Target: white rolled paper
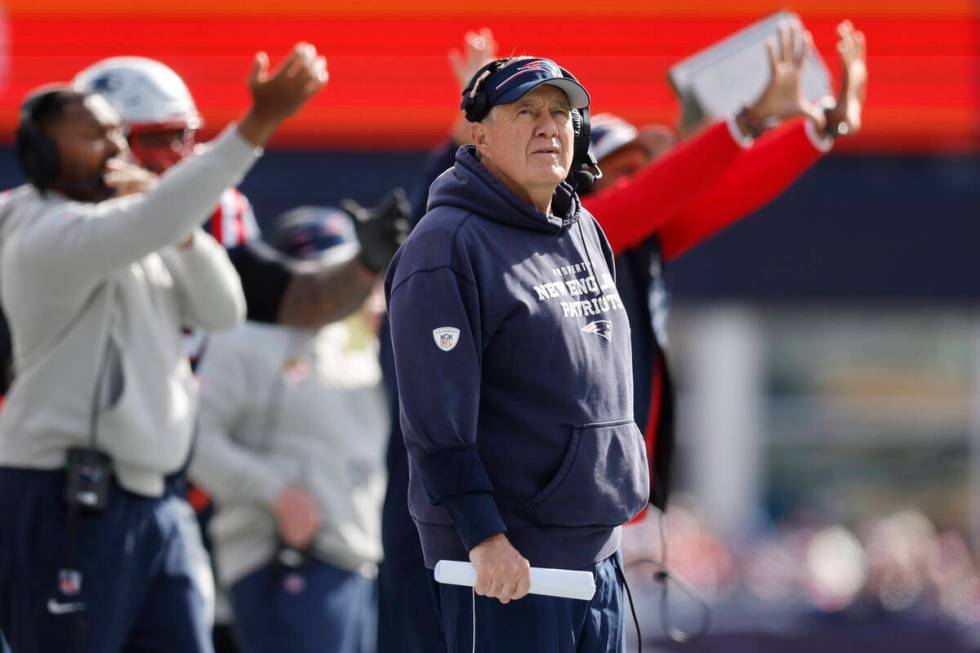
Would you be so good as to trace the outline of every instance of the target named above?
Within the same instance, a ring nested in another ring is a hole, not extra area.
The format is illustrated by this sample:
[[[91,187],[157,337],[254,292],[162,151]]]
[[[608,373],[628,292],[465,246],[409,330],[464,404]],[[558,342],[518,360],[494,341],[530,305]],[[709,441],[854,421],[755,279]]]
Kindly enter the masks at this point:
[[[595,580],[591,573],[584,571],[531,567],[530,572],[530,593],[540,595],[581,600],[591,600],[595,592]],[[476,572],[472,564],[468,562],[442,560],[436,563],[434,573],[436,581],[441,583],[473,587],[476,581]]]

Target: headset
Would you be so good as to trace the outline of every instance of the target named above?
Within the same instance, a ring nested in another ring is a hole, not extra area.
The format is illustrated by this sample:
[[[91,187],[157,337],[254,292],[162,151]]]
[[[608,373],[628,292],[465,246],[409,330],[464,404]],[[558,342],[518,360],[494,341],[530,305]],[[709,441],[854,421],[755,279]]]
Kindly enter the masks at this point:
[[[23,173],[28,181],[42,191],[50,187],[58,177],[61,166],[61,158],[57,145],[51,137],[44,133],[39,124],[39,118],[51,111],[55,102],[63,100],[66,93],[75,93],[68,88],[59,86],[39,91],[28,97],[21,106],[15,146],[16,158]]]
[[[591,130],[589,107],[579,109],[571,109],[571,116],[574,135],[573,158],[567,181],[580,193],[587,192],[595,181],[601,177],[602,173],[593,154],[589,151]],[[492,108],[484,83],[491,76],[514,61],[514,57],[495,60],[485,65],[474,74],[463,90],[460,108],[464,113],[467,120],[471,122],[480,122],[487,116]],[[577,83],[578,81],[570,72],[559,66],[560,71],[563,77]]]

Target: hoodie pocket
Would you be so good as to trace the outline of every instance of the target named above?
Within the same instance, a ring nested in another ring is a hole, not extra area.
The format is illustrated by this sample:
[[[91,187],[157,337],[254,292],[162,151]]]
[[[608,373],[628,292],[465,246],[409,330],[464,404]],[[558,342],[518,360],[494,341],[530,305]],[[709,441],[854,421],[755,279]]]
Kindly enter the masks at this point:
[[[567,527],[596,526],[618,526],[628,521],[645,506],[649,495],[649,482],[644,444],[639,430],[631,419],[621,421],[582,425],[572,428],[568,450],[554,478],[529,501],[540,524]]]

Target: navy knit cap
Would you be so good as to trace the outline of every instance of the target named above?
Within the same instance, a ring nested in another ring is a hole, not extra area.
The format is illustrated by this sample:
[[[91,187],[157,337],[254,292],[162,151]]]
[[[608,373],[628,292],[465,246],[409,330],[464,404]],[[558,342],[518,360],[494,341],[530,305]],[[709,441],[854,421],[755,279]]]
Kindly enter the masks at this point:
[[[573,79],[564,77],[559,67],[554,61],[544,58],[520,58],[510,63],[495,72],[480,84],[488,96],[488,107],[514,102],[528,93],[542,85],[549,85],[557,87],[565,93],[572,108],[581,109],[588,107],[590,102],[589,94],[583,86]]]
[[[331,207],[302,206],[288,211],[277,218],[269,243],[280,252],[292,258],[302,260],[318,259],[332,248],[343,245],[357,246],[358,243],[352,219],[348,213],[342,209]]]

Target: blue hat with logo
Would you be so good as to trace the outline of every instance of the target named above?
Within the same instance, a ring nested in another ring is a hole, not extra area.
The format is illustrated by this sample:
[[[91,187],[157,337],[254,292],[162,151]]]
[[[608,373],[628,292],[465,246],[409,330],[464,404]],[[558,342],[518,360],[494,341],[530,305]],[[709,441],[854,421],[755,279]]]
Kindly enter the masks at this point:
[[[652,159],[658,158],[676,144],[676,135],[668,126],[657,124],[647,125],[640,129],[623,119],[612,114],[604,113],[591,116],[590,143],[590,150],[594,157],[600,162],[608,156],[628,146],[642,147]]]
[[[473,122],[482,120],[493,106],[512,103],[542,85],[549,85],[561,89],[566,95],[572,108],[583,109],[590,105],[590,97],[585,88],[571,75],[563,71],[554,61],[544,58],[526,58],[506,59],[492,62],[476,73],[464,90],[461,109],[465,111],[467,119]]]
[[[598,114],[591,117],[590,146],[591,150],[597,160],[601,160],[607,156],[628,144],[635,142],[640,134],[636,127],[619,117],[609,114]]]
[[[358,242],[352,217],[344,210],[332,207],[302,206],[287,211],[277,218],[270,239],[270,244],[281,253],[298,260],[313,260],[321,258],[327,251],[342,245],[358,246]]]

